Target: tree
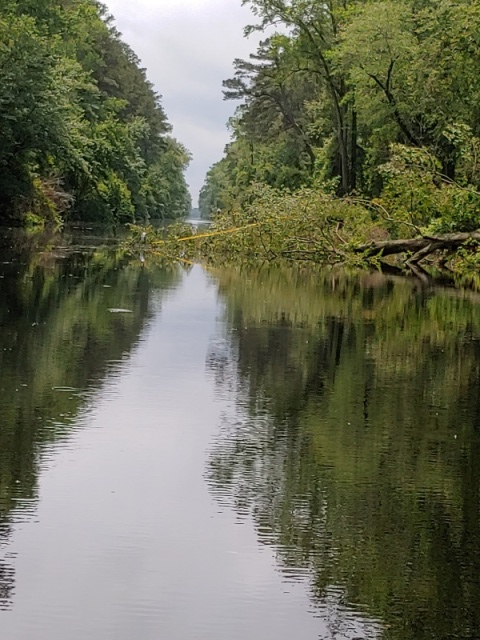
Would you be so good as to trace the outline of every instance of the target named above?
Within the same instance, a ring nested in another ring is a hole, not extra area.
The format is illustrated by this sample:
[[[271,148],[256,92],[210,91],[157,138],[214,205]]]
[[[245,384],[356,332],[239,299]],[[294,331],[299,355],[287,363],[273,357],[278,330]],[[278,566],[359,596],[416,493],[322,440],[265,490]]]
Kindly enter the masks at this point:
[[[40,35],[33,20],[26,16],[17,17],[12,15],[0,20],[0,128],[1,132],[0,161],[2,168],[0,180],[0,200],[3,210],[15,210],[34,196],[34,184],[31,179],[37,175],[47,177],[61,168],[78,167],[82,162],[82,147],[84,131],[81,111],[76,103],[76,96],[88,82],[80,67],[75,61],[63,58],[58,40]]]
[[[275,144],[274,140],[295,149],[296,159],[290,158],[290,165],[295,164],[301,171],[307,163],[307,172],[313,175],[316,161],[315,148],[315,141],[310,134],[308,112],[305,108],[306,103],[315,98],[317,90],[316,78],[302,70],[302,62],[293,40],[284,35],[277,34],[261,44],[257,53],[251,56],[251,61],[237,59],[234,63],[236,70],[235,77],[224,82],[226,99],[243,100],[236,123],[254,143],[258,142]]]
[[[69,216],[91,220],[121,222],[143,219],[151,213],[169,205],[172,216],[186,215],[189,198],[183,174],[188,162],[186,151],[169,137],[170,128],[158,94],[154,90],[134,53],[122,40],[105,8],[93,0],[10,0],[4,8],[0,25],[0,163],[3,169],[0,178],[1,215],[19,219],[56,220],[72,202]],[[152,186],[153,176],[162,183],[162,190]]]
[[[312,0],[244,0],[244,4],[250,5],[253,11],[261,20],[257,28],[265,29],[270,26],[280,24],[290,32],[293,38],[297,39],[305,62],[305,71],[315,75],[323,84],[329,99],[333,117],[332,123],[336,136],[338,159],[339,163],[341,192],[347,193],[356,188],[356,112],[353,95],[350,94],[346,76],[338,69],[332,61],[331,53],[337,44],[340,36],[340,22],[343,18],[348,7],[353,3],[346,0],[330,0],[324,3],[319,3]]]
[[[225,97],[242,101],[231,123],[233,138],[220,165],[208,175],[202,200],[218,203],[225,211],[218,224],[228,229],[228,223],[269,213],[262,195],[271,191],[255,187],[255,183],[276,189],[275,202],[281,221],[271,220],[272,229],[292,232],[291,244],[302,238],[301,256],[318,256],[329,252],[333,261],[345,256],[347,242],[338,225],[345,225],[345,210],[358,216],[364,227],[355,227],[355,255],[373,242],[371,254],[404,252],[406,263],[412,263],[407,251],[419,247],[415,260],[434,254],[448,261],[453,251],[471,254],[471,269],[478,265],[480,178],[478,155],[480,148],[480,4],[466,0],[371,0],[329,0],[321,3],[310,0],[244,0],[259,21],[246,32],[277,29],[248,60],[235,60],[235,76],[225,82]],[[302,201],[305,187],[318,191],[312,198],[320,204],[312,224],[322,227],[329,242],[318,242],[316,229],[306,235],[285,222],[291,211],[292,192],[299,191],[298,202]],[[325,202],[333,195],[344,197],[336,214],[325,220]],[[282,255],[292,251],[287,238],[282,244]],[[310,242],[310,250],[305,252],[304,242]],[[365,217],[365,205],[371,213]]]
[[[480,87],[478,72],[479,46],[476,35],[480,26],[480,11],[478,6],[471,3],[443,0],[418,10],[410,0],[395,2],[383,0],[362,5],[342,34],[342,42],[337,52],[350,76],[350,81],[354,88],[363,138],[372,162],[378,164],[379,158],[385,158],[389,143],[398,142],[419,147],[428,147],[440,158],[445,174],[454,179],[458,155],[451,139],[446,134],[448,127],[460,123],[470,126],[478,134],[478,110]]]

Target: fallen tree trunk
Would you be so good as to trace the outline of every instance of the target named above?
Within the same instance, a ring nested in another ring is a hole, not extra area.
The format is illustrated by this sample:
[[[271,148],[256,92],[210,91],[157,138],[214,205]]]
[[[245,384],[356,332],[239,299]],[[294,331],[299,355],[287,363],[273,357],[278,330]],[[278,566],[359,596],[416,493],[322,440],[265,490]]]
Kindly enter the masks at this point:
[[[407,264],[417,264],[426,257],[436,251],[443,250],[455,250],[471,240],[480,242],[480,229],[472,232],[465,232],[437,235],[439,236],[423,236],[410,239],[402,239],[377,242],[373,242],[358,246],[352,250],[356,253],[363,253],[366,257],[398,255],[404,253],[413,254],[406,260]]]

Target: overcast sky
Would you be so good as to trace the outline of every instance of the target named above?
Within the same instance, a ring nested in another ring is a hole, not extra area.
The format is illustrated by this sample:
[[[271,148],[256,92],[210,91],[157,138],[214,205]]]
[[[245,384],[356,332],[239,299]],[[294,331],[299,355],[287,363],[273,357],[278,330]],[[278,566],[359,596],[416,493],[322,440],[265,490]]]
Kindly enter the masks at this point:
[[[134,0],[105,0],[124,38],[141,59],[150,79],[163,98],[163,104],[169,119],[174,128],[174,136],[186,146],[194,156],[187,176],[195,206],[207,169],[222,156],[224,147],[230,138],[225,124],[234,111],[235,103],[222,101],[222,80],[232,76],[232,60],[237,57],[246,58],[256,47],[257,38],[243,39],[243,28],[254,21],[249,9],[241,6],[241,0]]]

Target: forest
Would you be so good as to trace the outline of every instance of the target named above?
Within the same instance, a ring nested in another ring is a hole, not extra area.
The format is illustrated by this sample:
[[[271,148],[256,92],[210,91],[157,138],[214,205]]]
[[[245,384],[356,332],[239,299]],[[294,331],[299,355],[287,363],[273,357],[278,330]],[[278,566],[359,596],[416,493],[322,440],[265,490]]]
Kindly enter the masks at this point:
[[[224,82],[224,99],[241,101],[230,123],[231,137],[223,158],[210,168],[199,200],[203,217],[217,216],[223,228],[249,226],[238,245],[268,257],[295,257],[344,261],[345,254],[363,253],[372,257],[400,253],[414,264],[441,254],[443,262],[461,260],[466,268],[478,270],[480,229],[480,4],[470,0],[325,0],[243,0],[253,11],[255,24],[246,28],[246,35],[258,30],[266,36],[249,60],[236,59],[234,76]]]
[[[171,128],[161,102],[137,56],[123,40],[106,8],[95,0],[3,0],[0,20],[0,222],[36,226],[70,219],[104,223],[123,223],[184,216],[190,211],[191,201],[183,175],[191,157],[186,149],[171,136]]]

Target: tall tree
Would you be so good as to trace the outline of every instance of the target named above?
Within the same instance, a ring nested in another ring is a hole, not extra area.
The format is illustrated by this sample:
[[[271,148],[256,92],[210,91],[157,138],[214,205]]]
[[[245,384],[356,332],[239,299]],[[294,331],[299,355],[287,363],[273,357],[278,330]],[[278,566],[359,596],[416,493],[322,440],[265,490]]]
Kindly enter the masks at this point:
[[[347,5],[354,4],[346,0],[330,0],[320,3],[313,0],[244,0],[243,4],[250,5],[255,15],[260,18],[260,24],[250,29],[264,29],[281,23],[298,41],[304,56],[305,70],[316,75],[326,88],[333,115],[332,123],[336,136],[342,192],[347,193],[356,187],[355,149],[356,145],[356,112],[353,97],[349,92],[347,78],[332,62],[331,52],[339,41],[340,33],[339,25],[347,10]]]

